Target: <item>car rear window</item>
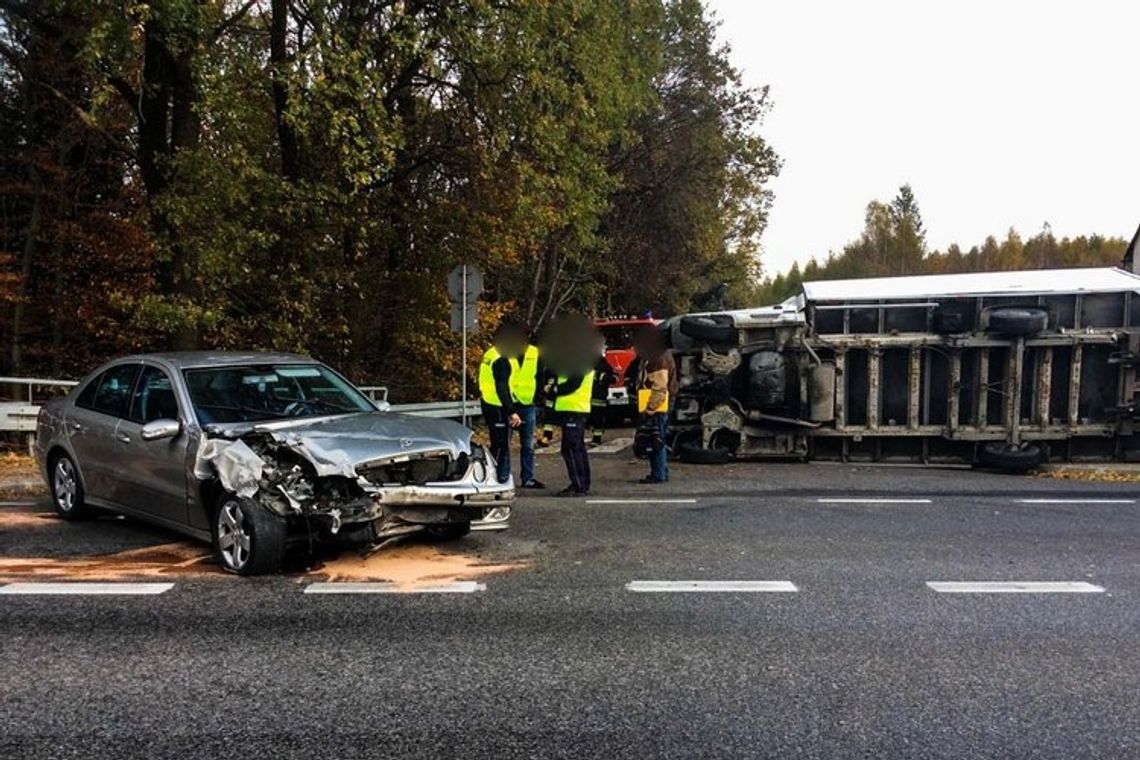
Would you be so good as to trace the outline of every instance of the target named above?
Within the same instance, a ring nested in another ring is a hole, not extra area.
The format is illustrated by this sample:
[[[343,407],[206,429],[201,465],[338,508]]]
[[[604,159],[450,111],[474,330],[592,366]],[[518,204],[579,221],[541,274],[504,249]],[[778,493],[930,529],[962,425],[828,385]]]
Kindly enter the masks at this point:
[[[136,364],[125,364],[109,368],[87,386],[76,399],[77,406],[117,417],[125,417],[132,388],[140,366]]]

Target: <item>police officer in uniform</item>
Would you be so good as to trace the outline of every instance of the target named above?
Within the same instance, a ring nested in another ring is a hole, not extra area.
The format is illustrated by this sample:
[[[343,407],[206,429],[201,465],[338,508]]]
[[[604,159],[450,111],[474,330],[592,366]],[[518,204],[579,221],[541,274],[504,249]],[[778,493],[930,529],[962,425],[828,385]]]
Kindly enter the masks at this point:
[[[521,417],[517,411],[510,388],[511,364],[507,357],[517,355],[525,342],[525,334],[515,325],[504,322],[499,325],[494,334],[493,345],[484,353],[479,370],[478,381],[483,416],[490,433],[490,452],[497,465],[497,477],[500,483],[505,483],[511,476],[510,452],[509,447],[511,430],[521,425]]]
[[[586,372],[573,375],[559,375],[554,390],[554,408],[561,426],[561,454],[566,465],[570,484],[556,495],[566,497],[578,497],[588,495],[591,484],[591,476],[585,437],[585,431],[591,410],[591,400],[596,373],[590,367]]]

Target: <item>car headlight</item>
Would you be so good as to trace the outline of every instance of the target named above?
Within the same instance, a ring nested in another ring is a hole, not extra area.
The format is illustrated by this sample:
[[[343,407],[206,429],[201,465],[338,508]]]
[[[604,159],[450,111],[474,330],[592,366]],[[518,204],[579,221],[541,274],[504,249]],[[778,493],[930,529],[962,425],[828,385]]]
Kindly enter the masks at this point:
[[[489,469],[488,464],[489,455],[483,447],[475,443],[471,448],[471,474],[474,480],[481,483],[487,481]]]

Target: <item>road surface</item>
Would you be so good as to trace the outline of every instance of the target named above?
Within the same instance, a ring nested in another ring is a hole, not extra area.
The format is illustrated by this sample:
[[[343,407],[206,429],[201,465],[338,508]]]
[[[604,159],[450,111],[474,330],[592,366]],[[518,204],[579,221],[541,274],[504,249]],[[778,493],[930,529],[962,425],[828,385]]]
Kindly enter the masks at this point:
[[[204,549],[125,519],[70,525],[43,517],[44,499],[0,509],[0,757],[580,758],[865,757],[1139,757],[1140,740],[1140,488],[950,470],[828,465],[735,465],[725,468],[676,467],[670,488],[633,485],[642,468],[619,455],[604,459],[592,500],[525,497],[507,534],[475,534],[445,549],[413,544],[397,549],[402,562],[423,562],[422,577],[382,586],[323,568],[262,579],[229,578],[194,558]],[[541,458],[541,475],[560,488],[557,458]],[[83,593],[51,594],[43,582],[67,584]],[[371,582],[397,577],[390,562]]]

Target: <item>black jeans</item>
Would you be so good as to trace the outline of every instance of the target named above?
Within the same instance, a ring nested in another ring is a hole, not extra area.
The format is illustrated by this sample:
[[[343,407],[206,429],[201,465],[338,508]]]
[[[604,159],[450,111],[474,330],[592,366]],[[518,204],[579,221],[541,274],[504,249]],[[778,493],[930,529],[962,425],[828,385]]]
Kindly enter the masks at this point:
[[[585,441],[585,431],[589,414],[569,413],[560,413],[562,430],[561,453],[566,465],[571,487],[577,492],[589,492],[591,483],[590,466]]]
[[[490,452],[496,463],[496,475],[499,482],[506,482],[511,474],[510,445],[511,429],[509,425],[508,418],[502,406],[493,406],[483,402],[482,407],[483,416],[489,430],[490,440]]]

